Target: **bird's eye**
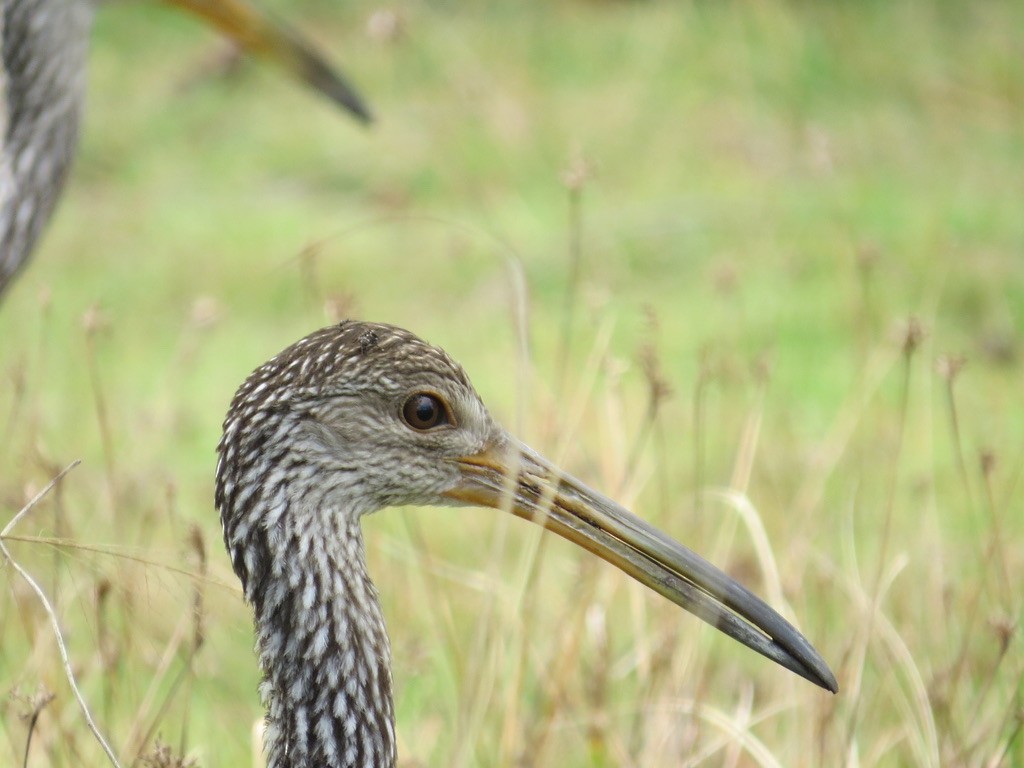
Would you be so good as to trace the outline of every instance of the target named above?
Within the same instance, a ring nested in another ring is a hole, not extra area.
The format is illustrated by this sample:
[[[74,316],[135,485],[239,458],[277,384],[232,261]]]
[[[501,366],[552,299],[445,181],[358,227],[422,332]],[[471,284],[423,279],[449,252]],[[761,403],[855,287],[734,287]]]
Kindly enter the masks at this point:
[[[403,417],[408,425],[417,430],[423,431],[451,423],[448,411],[441,399],[435,395],[426,393],[419,393],[411,396],[405,403],[403,407]]]

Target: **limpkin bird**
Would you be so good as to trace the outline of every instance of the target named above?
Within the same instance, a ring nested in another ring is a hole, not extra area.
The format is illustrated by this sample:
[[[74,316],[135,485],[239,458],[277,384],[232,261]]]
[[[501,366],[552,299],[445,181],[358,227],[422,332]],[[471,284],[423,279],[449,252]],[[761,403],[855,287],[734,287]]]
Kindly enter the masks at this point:
[[[0,64],[0,227],[0,296],[27,260],[58,199],[77,145],[78,128],[85,87],[85,74],[90,29],[97,0],[0,0]],[[247,0],[164,0],[192,12],[235,39],[242,48],[267,57],[362,120],[369,121],[369,113],[355,90],[330,66],[308,41],[249,5]]]
[[[260,695],[267,710],[266,750],[269,768],[391,767],[396,759],[389,641],[376,590],[366,569],[360,517],[385,507],[407,505],[478,505],[503,509],[542,525],[599,556],[738,641],[829,691],[837,691],[836,679],[820,655],[799,632],[759,598],[698,555],[552,465],[495,423],[460,365],[440,349],[397,327],[348,320],[303,338],[254,371],[236,392],[223,425],[216,482],[216,501],[230,558],[253,610],[258,654],[264,677]]]

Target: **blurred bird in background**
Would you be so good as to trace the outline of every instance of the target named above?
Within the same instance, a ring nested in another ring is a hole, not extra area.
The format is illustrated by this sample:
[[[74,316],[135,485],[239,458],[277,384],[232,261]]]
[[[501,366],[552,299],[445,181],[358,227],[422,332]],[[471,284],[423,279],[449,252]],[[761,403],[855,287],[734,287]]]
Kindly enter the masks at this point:
[[[0,135],[3,141],[0,156],[0,299],[28,259],[59,198],[77,147],[78,129],[86,85],[86,66],[91,25],[98,0],[0,0],[0,43],[2,58],[0,73]],[[362,123],[371,121],[370,113],[359,95],[306,39],[243,0],[163,0],[196,15],[237,42],[242,49],[269,60],[347,110]]]

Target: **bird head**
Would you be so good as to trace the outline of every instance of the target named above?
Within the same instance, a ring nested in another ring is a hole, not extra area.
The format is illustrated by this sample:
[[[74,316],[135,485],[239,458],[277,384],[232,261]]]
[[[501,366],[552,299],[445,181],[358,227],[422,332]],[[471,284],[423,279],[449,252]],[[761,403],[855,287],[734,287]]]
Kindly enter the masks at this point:
[[[461,366],[442,351],[401,328],[348,321],[310,334],[253,372],[236,393],[224,425],[217,476],[217,500],[229,552],[250,600],[252,576],[281,554],[273,550],[289,528],[331,539],[339,528],[351,531],[357,518],[386,506],[468,504],[501,509],[541,525],[597,555],[740,642],[824,688],[835,692],[837,682],[823,659],[794,627],[755,595],[707,561],[609,499],[564,472],[507,433],[492,419]]]

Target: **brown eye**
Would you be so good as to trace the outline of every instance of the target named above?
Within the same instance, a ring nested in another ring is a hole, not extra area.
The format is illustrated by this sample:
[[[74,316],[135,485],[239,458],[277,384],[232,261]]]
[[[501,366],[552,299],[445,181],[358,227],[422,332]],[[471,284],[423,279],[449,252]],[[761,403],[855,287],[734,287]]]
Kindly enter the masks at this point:
[[[403,406],[403,416],[408,425],[417,430],[427,430],[450,423],[448,412],[442,401],[435,395],[424,393],[420,393],[411,396]]]

